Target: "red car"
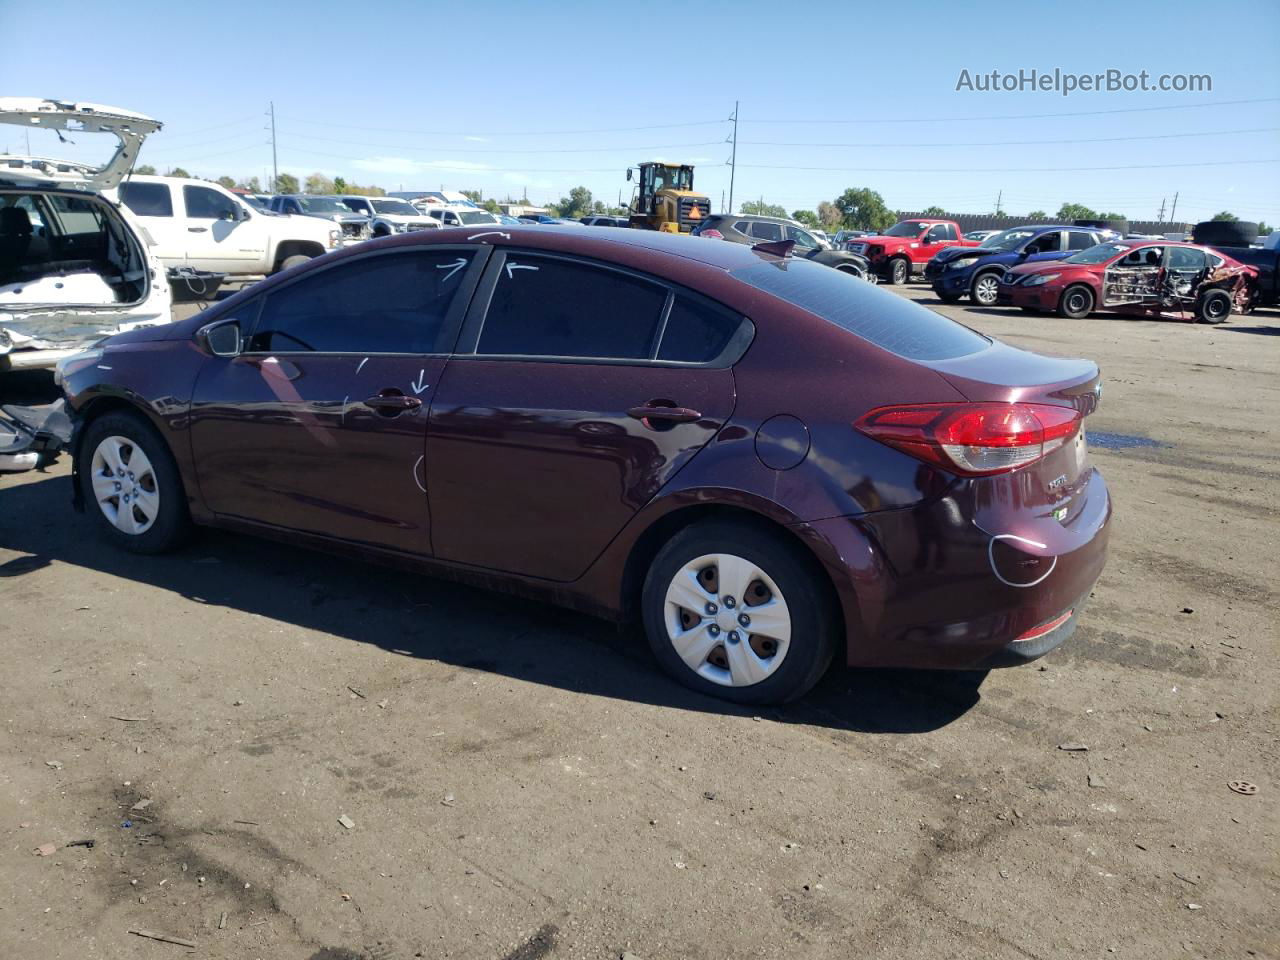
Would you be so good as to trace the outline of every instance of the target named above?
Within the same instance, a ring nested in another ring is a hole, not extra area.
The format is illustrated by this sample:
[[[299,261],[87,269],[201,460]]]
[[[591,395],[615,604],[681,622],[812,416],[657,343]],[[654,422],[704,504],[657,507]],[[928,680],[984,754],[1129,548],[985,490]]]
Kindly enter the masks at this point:
[[[274,276],[176,324],[124,333],[63,364],[59,374],[76,424],[73,473],[79,506],[106,537],[128,550],[152,553],[176,548],[195,524],[236,529],[535,597],[618,619],[639,615],[659,663],[694,689],[744,702],[776,702],[801,695],[836,657],[857,665],[969,668],[1021,663],[1039,656],[1070,635],[1104,562],[1111,509],[1106,485],[1088,461],[1082,423],[1099,398],[1099,369],[1090,361],[1044,357],[995,342],[907,300],[822,265],[733,244],[709,244],[654,232],[457,228],[374,240]]]
[[[1226,321],[1234,310],[1243,314],[1251,308],[1259,271],[1208,247],[1178,242],[1118,240],[1096,245],[1060,261],[1019,265],[1003,273],[997,294],[997,302],[1031,311],[1056,311],[1065,318],[1084,318],[1095,310],[1174,319],[1194,319],[1214,325]]]
[[[905,284],[913,275],[923,275],[926,265],[939,251],[951,247],[978,247],[979,242],[964,239],[957,222],[925,218],[905,220],[886,230],[884,234],[860,237],[849,245],[849,250],[866,257],[877,274],[886,281],[895,285]]]

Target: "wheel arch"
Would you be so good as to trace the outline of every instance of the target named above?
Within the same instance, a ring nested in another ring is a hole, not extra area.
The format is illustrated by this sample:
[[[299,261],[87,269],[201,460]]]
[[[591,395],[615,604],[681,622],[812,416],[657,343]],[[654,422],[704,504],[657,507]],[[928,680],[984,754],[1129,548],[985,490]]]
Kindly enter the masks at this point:
[[[324,245],[316,241],[296,240],[287,240],[281,242],[277,247],[272,266],[273,272],[278,272],[286,259],[291,256],[300,255],[315,257],[321,256],[326,252]]]
[[[624,564],[620,587],[619,608],[626,620],[638,619],[645,577],[656,555],[672,537],[693,524],[709,520],[732,522],[755,528],[781,542],[788,544],[811,570],[830,604],[832,615],[837,618],[840,641],[840,655],[847,659],[849,611],[824,562],[814,551],[812,545],[789,525],[748,506],[724,503],[699,503],[678,507],[655,517],[633,541]]]
[[[167,437],[164,423],[139,400],[113,393],[105,393],[90,397],[75,412],[73,419],[73,434],[68,449],[72,459],[73,506],[77,512],[84,512],[84,503],[80,480],[83,441],[89,427],[104,416],[117,412],[135,414],[152,427],[169,449],[170,454],[178,465],[181,475],[183,461]]]

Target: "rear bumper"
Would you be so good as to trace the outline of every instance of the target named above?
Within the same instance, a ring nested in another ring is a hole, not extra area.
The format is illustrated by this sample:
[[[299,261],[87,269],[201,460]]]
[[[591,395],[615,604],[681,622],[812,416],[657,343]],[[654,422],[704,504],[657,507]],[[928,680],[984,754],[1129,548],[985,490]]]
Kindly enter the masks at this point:
[[[84,351],[91,341],[87,341],[85,345],[62,349],[18,349],[0,356],[0,371],[36,369],[51,369],[62,359]]]
[[[1089,476],[1086,506],[1067,523],[1015,513],[1006,518],[1000,530],[1022,530],[1020,537],[983,528],[949,497],[911,509],[817,521],[801,525],[801,534],[825,551],[818,554],[836,586],[846,626],[848,665],[940,669],[980,669],[1031,662],[1065,641],[1074,632],[1088,597],[1105,564],[1111,517],[1110,495],[1096,470]]]

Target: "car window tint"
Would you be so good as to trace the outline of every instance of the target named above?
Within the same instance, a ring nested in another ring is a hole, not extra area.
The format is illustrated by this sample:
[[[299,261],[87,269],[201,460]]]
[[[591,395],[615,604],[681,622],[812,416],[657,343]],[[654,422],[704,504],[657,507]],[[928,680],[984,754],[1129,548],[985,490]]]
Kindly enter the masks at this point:
[[[909,359],[929,361],[965,356],[986,348],[990,341],[963,325],[847,273],[807,260],[788,259],[758,264],[733,271],[731,275],[741,281],[801,308],[889,351]]]
[[[749,221],[738,221],[733,224],[733,229],[748,236],[752,236],[752,223]]]
[[[234,213],[236,209],[234,201],[217,191],[205,187],[185,185],[182,190],[188,218],[223,219]]]
[[[487,311],[476,352],[484,354],[632,359],[647,358],[667,295],[664,287],[625,274],[575,262],[511,253],[502,268]]]
[[[1097,243],[1092,234],[1080,231],[1069,231],[1068,236],[1068,249],[1075,251],[1087,249]]]
[[[661,360],[692,362],[708,362],[718,357],[743,321],[738,316],[685,296],[678,296],[672,305],[657,356]]]
[[[103,230],[103,214],[100,206],[87,198],[58,194],[50,194],[49,199],[65,234],[98,233]]]
[[[120,187],[120,195],[123,202],[135,215],[144,216],[171,217],[173,213],[172,198],[168,184],[127,182]]]
[[[947,239],[947,226],[939,224],[930,228],[927,234],[927,239],[932,242],[938,242]]]
[[[1202,270],[1206,264],[1205,254],[1200,250],[1189,247],[1172,247],[1168,249],[1167,268],[1182,270]]]
[[[445,317],[465,275],[472,254],[455,250],[434,252],[415,251],[373,256],[345,263],[308,276],[267,296],[247,348],[251,352],[407,353],[414,354],[437,352],[437,339]]]
[[[1061,231],[1050,231],[1039,236],[1029,242],[1024,249],[1027,254],[1054,252],[1060,251],[1061,241]]]
[[[795,241],[798,248],[809,250],[819,249],[820,245],[812,235],[801,229],[788,225],[786,228],[786,234],[785,239]]]
[[[762,241],[779,241],[783,239],[783,232],[780,224],[765,221],[754,221],[752,224],[751,236]]]

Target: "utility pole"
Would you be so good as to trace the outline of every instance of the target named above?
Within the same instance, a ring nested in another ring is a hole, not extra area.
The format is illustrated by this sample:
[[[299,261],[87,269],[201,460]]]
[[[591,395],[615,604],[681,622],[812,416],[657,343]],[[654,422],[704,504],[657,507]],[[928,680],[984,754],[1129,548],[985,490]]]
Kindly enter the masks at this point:
[[[275,118],[273,101],[269,101],[269,106],[271,137],[273,164],[272,194],[278,192],[278,169],[276,139]]]
[[[731,166],[731,179],[729,191],[729,213],[733,213],[734,186],[736,171],[736,152],[739,106],[739,101],[735,101],[735,109],[733,115],[733,124]]]
[[[1166,203],[1166,199],[1162,198],[1160,210],[1158,216],[1158,222],[1163,223],[1164,214]]]
[[[1176,207],[1178,200],[1179,193],[1175,191],[1175,195],[1170,216],[1170,223],[1173,224],[1176,218]]]
[[[998,197],[996,206],[995,210],[996,216],[1000,216],[1002,209],[1001,205],[1002,203],[1002,189],[1000,189],[998,193]]]

